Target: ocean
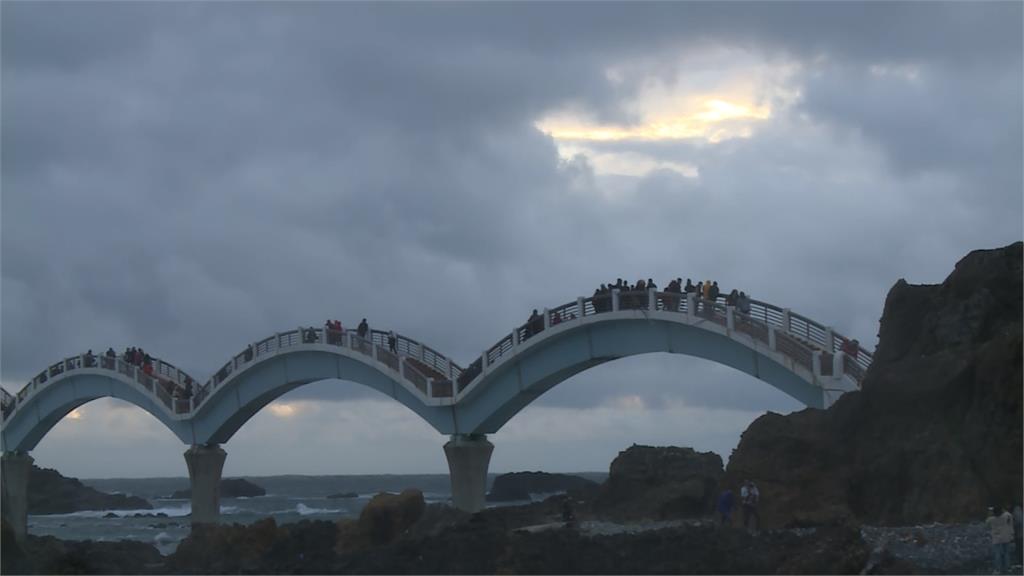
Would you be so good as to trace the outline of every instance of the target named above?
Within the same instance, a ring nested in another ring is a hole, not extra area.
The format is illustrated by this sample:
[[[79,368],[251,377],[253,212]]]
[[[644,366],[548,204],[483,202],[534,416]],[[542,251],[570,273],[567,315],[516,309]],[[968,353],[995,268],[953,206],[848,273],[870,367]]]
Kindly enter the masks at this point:
[[[427,504],[450,502],[450,483],[448,474],[388,475],[287,476],[241,477],[267,490],[265,496],[248,498],[221,498],[221,522],[247,524],[271,516],[280,524],[309,519],[336,521],[347,518],[356,518],[369,500],[380,491],[396,493],[407,488],[416,488],[422,491]],[[28,533],[39,536],[51,535],[64,540],[85,540],[114,541],[126,539],[152,543],[164,554],[170,554],[190,531],[190,500],[167,498],[175,491],[189,487],[188,477],[171,478],[121,479],[81,479],[82,483],[101,491],[144,497],[153,506],[153,510],[114,510],[82,511],[68,514],[30,515],[28,519]],[[576,474],[600,483],[608,474],[590,472]],[[329,494],[358,493],[356,498],[328,498]],[[526,502],[505,502],[491,505],[514,505]],[[497,474],[490,474],[489,486]],[[549,495],[534,495],[538,500]]]

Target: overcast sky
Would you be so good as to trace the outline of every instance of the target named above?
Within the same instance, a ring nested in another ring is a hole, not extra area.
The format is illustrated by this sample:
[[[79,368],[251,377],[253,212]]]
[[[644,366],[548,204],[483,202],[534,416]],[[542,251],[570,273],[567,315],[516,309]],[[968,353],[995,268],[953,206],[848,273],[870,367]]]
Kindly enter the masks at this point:
[[[1022,3],[660,3],[656,4],[36,3],[6,1],[2,10],[2,354],[2,385],[13,393],[46,365],[70,354],[139,345],[204,379],[248,342],[329,317],[401,332],[452,356],[463,366],[538,308],[568,302],[615,278],[707,278],[809,316],[873,348],[885,295],[894,282],[939,283],[966,252],[1022,240]],[[766,411],[800,410],[798,402],[746,374],[699,359],[657,354],[620,360],[580,374],[540,398],[496,434],[491,470],[604,471],[617,452],[633,443],[687,445],[728,456],[749,422]],[[227,444],[225,475],[446,472],[442,436],[402,406],[356,384],[328,380],[293,391],[258,414]],[[103,399],[86,405],[58,424],[33,453],[38,463],[80,477],[186,475],[182,444],[150,415],[124,402]]]

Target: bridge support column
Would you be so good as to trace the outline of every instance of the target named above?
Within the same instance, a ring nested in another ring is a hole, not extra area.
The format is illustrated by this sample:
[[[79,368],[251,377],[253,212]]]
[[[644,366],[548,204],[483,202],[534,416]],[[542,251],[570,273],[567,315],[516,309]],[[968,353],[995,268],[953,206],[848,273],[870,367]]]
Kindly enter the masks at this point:
[[[449,464],[453,503],[456,508],[468,512],[476,512],[484,508],[487,483],[487,477],[489,462],[494,446],[487,440],[485,435],[452,435],[450,441],[443,446]]]
[[[23,542],[27,534],[27,514],[28,504],[27,489],[31,470],[34,459],[26,453],[6,452],[0,459],[0,469],[2,469],[2,485],[3,495],[2,518],[7,521],[15,535],[16,540]]]
[[[201,524],[215,524],[219,522],[219,486],[224,462],[226,458],[226,452],[218,445],[193,445],[184,454],[188,468],[191,488],[191,522],[193,526]]]

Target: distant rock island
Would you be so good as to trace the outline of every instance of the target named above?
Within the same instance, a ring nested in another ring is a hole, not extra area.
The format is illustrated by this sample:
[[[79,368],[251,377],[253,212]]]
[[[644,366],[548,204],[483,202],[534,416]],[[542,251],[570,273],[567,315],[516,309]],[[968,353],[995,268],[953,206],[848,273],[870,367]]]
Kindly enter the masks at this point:
[[[255,497],[267,495],[265,489],[253,483],[241,478],[233,479],[222,479],[220,483],[220,497],[224,498]],[[169,497],[176,499],[186,499],[191,497],[191,488],[176,491]]]
[[[578,476],[562,474],[539,472],[517,472],[504,474],[495,477],[491,490],[487,495],[487,500],[494,502],[530,500],[532,494],[550,494],[575,490],[597,488],[597,483]]]
[[[358,498],[359,494],[356,492],[341,492],[339,493],[331,494],[326,497],[329,499],[347,499]]]
[[[152,509],[152,505],[145,499],[134,496],[104,493],[82,484],[78,479],[65,477],[55,470],[37,467],[33,465],[30,474],[28,489],[28,513],[40,515],[45,514],[63,514],[87,510],[121,510]]]

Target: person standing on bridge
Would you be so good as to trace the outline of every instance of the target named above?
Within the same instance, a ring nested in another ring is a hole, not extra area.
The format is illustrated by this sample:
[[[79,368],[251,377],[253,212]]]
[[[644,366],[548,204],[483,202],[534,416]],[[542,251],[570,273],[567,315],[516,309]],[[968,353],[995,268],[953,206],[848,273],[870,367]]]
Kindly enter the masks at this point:
[[[749,297],[744,293],[746,292],[741,291],[737,300],[737,306],[742,315],[750,315],[750,301]]]
[[[388,343],[390,351],[397,354],[397,340],[396,335],[394,331],[390,331],[388,335]]]
[[[859,343],[857,339],[848,340],[844,338],[844,341],[841,347],[841,351],[853,360],[857,360],[859,352]]]
[[[365,339],[367,335],[369,330],[368,325],[366,318],[363,318],[357,328],[357,334],[360,338]]]

